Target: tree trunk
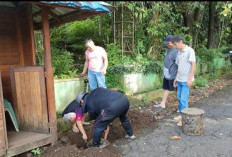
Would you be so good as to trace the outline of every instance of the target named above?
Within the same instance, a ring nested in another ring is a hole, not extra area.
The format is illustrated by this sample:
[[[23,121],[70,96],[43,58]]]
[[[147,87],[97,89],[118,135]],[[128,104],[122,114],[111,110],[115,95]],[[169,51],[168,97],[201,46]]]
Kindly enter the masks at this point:
[[[214,40],[214,26],[215,20],[214,22],[215,8],[215,2],[210,1],[209,4],[209,24],[208,35],[208,39],[207,48],[209,49],[213,48]]]
[[[201,28],[198,28],[201,26],[203,18],[203,10],[199,8],[197,8],[194,15],[194,21],[198,23],[199,27],[197,27],[195,27],[193,35],[193,46],[194,50],[196,46],[198,40],[197,40],[200,29]]]
[[[189,28],[186,33],[191,36],[193,36],[193,11],[189,9],[186,9],[183,13],[184,23],[185,27],[188,27]],[[192,47],[192,41],[190,41],[189,46]]]
[[[189,11],[183,13],[184,20],[184,24],[186,27],[190,27],[189,28],[187,32],[187,34],[191,35],[192,37],[193,29],[193,23],[192,12],[187,12]]]

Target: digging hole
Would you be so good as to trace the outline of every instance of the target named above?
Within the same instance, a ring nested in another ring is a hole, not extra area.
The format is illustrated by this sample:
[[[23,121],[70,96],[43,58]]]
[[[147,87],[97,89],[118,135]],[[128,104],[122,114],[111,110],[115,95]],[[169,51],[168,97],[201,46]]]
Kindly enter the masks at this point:
[[[44,151],[41,157],[52,157],[50,156],[59,157],[64,157],[68,156],[69,157],[73,156],[98,157],[121,157],[121,155],[106,148],[102,149],[93,147],[87,147],[90,145],[88,145],[83,141],[81,132],[77,134],[70,132],[68,132],[61,135],[56,145],[47,147],[44,147]],[[148,128],[152,128],[155,124],[156,118],[155,119],[155,114],[150,113],[139,110],[134,109],[129,111],[127,115],[130,121],[135,135],[139,135],[144,129]],[[126,134],[120,122],[119,118],[116,118],[110,125],[110,131],[107,139],[110,144],[111,145],[118,140],[123,139]],[[92,142],[92,129],[94,121],[91,121],[91,125],[85,126],[85,130],[87,134],[89,143],[91,146]]]
[[[146,113],[141,112],[138,110],[130,110],[127,115],[130,121],[135,135],[138,134],[144,129],[155,125],[155,119],[154,115]],[[64,134],[61,138],[61,141],[66,144],[68,143],[72,145],[76,145],[79,148],[83,148],[85,149],[91,146],[92,142],[93,134],[93,125],[94,121],[91,121],[91,125],[85,126],[85,130],[88,137],[88,144],[85,143],[82,138],[82,134],[80,133],[76,134],[76,133],[69,132]],[[109,143],[111,143],[115,142],[115,141],[125,137],[126,133],[123,128],[119,119],[120,118],[116,118],[110,125],[110,131],[107,139]]]

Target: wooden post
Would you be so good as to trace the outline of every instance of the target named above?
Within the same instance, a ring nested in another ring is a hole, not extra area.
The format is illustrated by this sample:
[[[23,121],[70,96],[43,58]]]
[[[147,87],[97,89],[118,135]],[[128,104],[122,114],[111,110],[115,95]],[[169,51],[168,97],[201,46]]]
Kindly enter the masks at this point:
[[[6,150],[8,149],[8,142],[6,129],[5,116],[4,106],[3,97],[2,87],[1,72],[0,73],[0,156],[2,156],[6,154]]]
[[[47,95],[48,109],[49,116],[50,132],[52,135],[54,139],[53,142],[54,140],[53,144],[55,144],[57,140],[57,131],[56,114],[55,101],[54,86],[53,69],[52,70],[51,56],[50,43],[49,28],[48,13],[46,8],[45,10],[42,6],[41,8],[42,12],[42,21],[43,39],[44,46],[45,60],[45,74]]]
[[[200,109],[194,108],[187,108],[182,110],[182,130],[185,134],[190,135],[200,135],[204,133],[203,122],[203,117],[204,111]]]

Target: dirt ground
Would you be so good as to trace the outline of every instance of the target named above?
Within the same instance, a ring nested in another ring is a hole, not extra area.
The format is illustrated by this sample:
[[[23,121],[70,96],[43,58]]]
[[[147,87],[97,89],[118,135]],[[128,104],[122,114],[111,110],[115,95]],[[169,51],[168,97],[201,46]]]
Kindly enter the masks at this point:
[[[70,132],[66,132],[68,133],[59,134],[59,140],[55,146],[47,146],[42,148],[43,150],[42,157],[73,157],[77,156],[84,157],[119,157],[121,156],[120,152],[115,153],[106,147],[104,149],[89,147],[82,139],[81,133],[77,134]],[[128,117],[131,122],[132,127],[135,135],[139,135],[141,132],[147,128],[155,128],[156,121],[165,117],[172,117],[177,114],[178,103],[175,91],[169,95],[166,105],[166,109],[157,109],[153,107],[154,104],[158,104],[161,100],[161,97],[157,100],[144,105],[145,106],[134,109],[129,110]],[[197,87],[192,87],[190,91],[189,106],[193,103],[205,97],[207,97],[215,91],[224,87],[227,85],[232,84],[232,74],[229,74],[222,77],[212,82],[211,82],[209,86],[203,88]],[[111,146],[118,140],[123,140],[126,134],[121,125],[119,119],[116,119],[110,126],[110,132],[108,136],[108,140]],[[85,127],[88,138],[88,140],[92,140],[92,129],[93,121],[91,121],[91,125]],[[34,156],[30,153],[25,153],[25,156]]]

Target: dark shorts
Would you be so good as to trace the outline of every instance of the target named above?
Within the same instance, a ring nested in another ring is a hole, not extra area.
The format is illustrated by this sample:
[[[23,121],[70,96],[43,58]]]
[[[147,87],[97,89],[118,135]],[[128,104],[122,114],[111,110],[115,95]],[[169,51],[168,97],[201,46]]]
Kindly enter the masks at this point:
[[[165,90],[174,91],[177,89],[173,87],[174,78],[173,80],[168,80],[164,78],[163,81],[163,89]]]

